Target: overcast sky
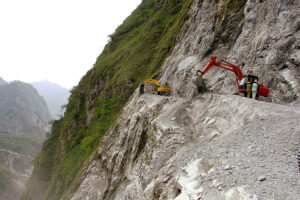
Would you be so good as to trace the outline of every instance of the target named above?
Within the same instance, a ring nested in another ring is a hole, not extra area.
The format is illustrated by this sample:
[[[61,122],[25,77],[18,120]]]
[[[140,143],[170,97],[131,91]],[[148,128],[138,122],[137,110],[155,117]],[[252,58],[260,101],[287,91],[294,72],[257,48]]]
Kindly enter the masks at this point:
[[[81,77],[92,67],[108,40],[108,35],[113,33],[114,31],[123,21],[141,2],[141,0],[0,0],[0,76],[7,81],[18,80],[29,82],[39,81],[45,79],[59,84],[65,87],[70,88],[78,83]]]

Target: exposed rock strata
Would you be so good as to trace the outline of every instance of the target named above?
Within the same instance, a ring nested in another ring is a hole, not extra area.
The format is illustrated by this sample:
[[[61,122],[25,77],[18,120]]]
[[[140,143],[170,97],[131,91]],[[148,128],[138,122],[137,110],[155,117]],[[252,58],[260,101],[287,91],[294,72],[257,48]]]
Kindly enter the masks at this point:
[[[271,89],[271,92],[269,101],[276,102],[290,102],[295,100],[300,94],[300,74],[299,61],[300,53],[299,49],[300,27],[300,3],[297,1],[265,1],[262,2],[250,0],[242,4],[241,1],[232,1],[239,2],[236,6],[231,6],[221,1],[217,4],[210,1],[201,1],[201,7],[193,6],[190,10],[190,18],[184,28],[184,33],[180,38],[172,54],[164,65],[161,81],[171,87],[174,95],[188,97],[195,95],[195,90],[191,82],[192,79],[198,69],[204,69],[203,64],[213,55],[226,60],[240,67],[244,74],[251,74],[259,76],[260,82]],[[236,89],[235,76],[232,72],[221,69],[217,67],[213,67],[205,76],[208,89],[214,92],[221,93],[234,93]],[[238,19],[233,16],[239,15]]]

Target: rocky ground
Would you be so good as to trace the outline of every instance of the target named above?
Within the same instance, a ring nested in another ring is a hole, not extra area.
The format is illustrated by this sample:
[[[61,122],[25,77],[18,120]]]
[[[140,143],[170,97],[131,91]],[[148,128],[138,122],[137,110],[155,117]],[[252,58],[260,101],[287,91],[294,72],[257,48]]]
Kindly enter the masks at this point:
[[[163,97],[150,94],[145,94],[140,97],[136,94],[133,100],[128,104],[118,122],[106,137],[99,149],[97,158],[87,169],[84,180],[76,193],[71,199],[214,199],[288,199],[295,200],[300,197],[299,184],[300,173],[297,168],[296,154],[300,141],[300,113],[297,107],[268,103],[231,95],[207,94],[191,99],[171,97]],[[132,116],[129,120],[126,116]]]
[[[300,184],[300,175],[296,160],[297,148],[299,148],[300,136],[299,109],[296,113],[293,107],[286,107],[273,105],[273,114],[265,118],[258,118],[227,135],[210,142],[210,138],[202,138],[194,146],[180,152],[182,157],[196,157],[197,159],[190,162],[179,175],[179,180],[185,180],[181,186],[184,192],[181,196],[188,196],[194,189],[189,187],[190,181],[195,184],[201,182],[201,191],[208,191],[206,194],[202,195],[203,199],[212,199],[212,195],[215,199],[243,199],[244,194],[239,189],[243,188],[251,194],[247,199],[286,199],[295,200],[299,198],[300,194],[297,190]],[[205,162],[209,167],[209,171],[203,176],[202,174],[206,167]],[[187,174],[185,173],[194,164],[194,170]],[[195,198],[181,198],[179,197],[175,199],[197,199]]]

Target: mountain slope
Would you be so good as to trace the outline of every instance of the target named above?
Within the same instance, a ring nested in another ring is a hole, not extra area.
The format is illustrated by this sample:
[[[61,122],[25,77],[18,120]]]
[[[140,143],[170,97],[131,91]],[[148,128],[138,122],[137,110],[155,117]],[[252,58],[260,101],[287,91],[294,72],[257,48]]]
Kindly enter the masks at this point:
[[[62,108],[63,105],[67,104],[70,93],[68,89],[64,88],[57,84],[49,82],[50,81],[44,80],[43,81],[31,83],[31,86],[32,84],[34,88],[36,88],[38,92],[45,100],[49,109],[50,113],[53,118],[58,119],[59,116],[63,115],[64,111]]]
[[[40,97],[35,89],[31,85],[17,81],[15,81],[0,87],[0,132],[28,137],[41,141],[45,138],[45,133],[48,126],[49,128],[49,122],[51,118],[46,104],[44,100]]]
[[[22,199],[58,199],[69,194],[78,184],[80,171],[89,157],[98,145],[98,143],[117,117],[121,109],[140,82],[146,78],[157,75],[160,70],[162,65],[166,58],[171,52],[175,44],[177,36],[180,32],[183,24],[187,19],[186,14],[190,5],[191,1],[166,1],[144,0],[141,4],[110,37],[111,41],[106,46],[103,52],[99,57],[95,65],[82,79],[77,87],[72,90],[66,112],[62,119],[54,123],[51,136],[43,145],[42,151],[37,158],[33,173]]]
[[[299,95],[299,66],[298,62],[299,44],[299,3],[295,1],[211,1],[205,0],[189,2],[177,1],[157,1],[145,0],[138,8],[111,37],[112,41],[108,44],[95,65],[86,75],[72,92],[64,119],[55,122],[51,137],[43,144],[43,149],[36,162],[34,171],[22,199],[175,199],[265,199],[271,197],[275,199],[295,199],[299,194],[297,187],[296,149],[299,144],[299,113],[295,111],[298,107],[287,105],[279,105],[274,103],[287,104],[296,100]],[[273,103],[260,102],[232,95],[236,89],[234,74],[214,67],[204,76],[209,93],[199,95],[192,81],[196,72],[213,54],[240,66],[243,72],[258,75],[262,83],[271,89],[271,96],[265,100]],[[163,85],[170,86],[172,90],[172,97],[164,97],[146,94],[139,97],[137,92],[129,98],[140,81],[152,76],[159,78]],[[91,154],[98,145],[100,140],[99,150]],[[127,100],[129,100],[120,114],[119,112]]]
[[[184,27],[184,31],[159,76],[163,85],[169,85],[172,89],[172,97],[163,97],[145,94],[139,97],[137,92],[127,104],[114,126],[105,136],[91,162],[82,173],[81,186],[67,199],[174,199],[178,200],[217,199],[236,200],[249,199],[297,199],[300,195],[298,188],[299,183],[296,156],[300,142],[299,111],[299,101],[297,106],[261,102],[232,95],[236,90],[234,73],[214,67],[204,77],[209,93],[199,95],[192,81],[198,69],[203,69],[202,65],[213,55],[223,58],[235,64],[241,65],[242,71],[258,75],[263,83],[272,90],[270,97],[262,100],[284,104],[295,101],[299,96],[299,67],[297,63],[299,27],[299,21],[294,18],[299,15],[300,4],[295,2],[253,1],[195,1],[189,12],[190,17]]]
[[[288,105],[289,101],[295,103],[299,95],[299,79],[298,48],[300,2],[294,1],[223,1],[196,0],[190,5],[183,6],[179,19],[181,25],[176,27],[177,31],[172,33],[172,40],[165,39],[166,34],[159,35],[160,39],[147,44],[147,36],[156,38],[156,27],[165,27],[165,13],[175,14],[174,5],[180,5],[180,1],[145,1],[127,20],[133,19],[132,26],[128,26],[128,20],[117,30],[93,69],[83,78],[78,87],[74,89],[64,118],[56,123],[52,131],[52,136],[45,143],[26,191],[22,199],[122,199],[192,199],[248,200],[257,199],[296,199],[300,195],[297,185],[296,149],[299,145],[299,105]],[[244,73],[253,73],[259,76],[262,83],[271,89],[271,98],[263,99],[273,103],[267,103],[232,95],[236,90],[234,75],[219,68],[213,68],[204,76],[209,93],[199,94],[192,82],[197,71],[213,54],[240,66]],[[129,98],[140,81],[152,75],[159,78],[163,85],[170,86],[172,90],[172,96],[168,97],[145,94],[139,97],[138,90]],[[161,52],[153,57],[148,50],[157,53],[157,47],[151,48],[155,45],[160,46],[165,41],[166,47],[161,49],[168,52],[160,59]],[[97,145],[99,149],[86,160],[83,149],[92,152]],[[145,15],[148,20],[140,24],[139,17]],[[83,164],[76,169],[78,161]],[[128,42],[129,37],[134,39],[132,43]],[[142,37],[134,37],[139,33]],[[84,166],[82,170],[77,169]]]

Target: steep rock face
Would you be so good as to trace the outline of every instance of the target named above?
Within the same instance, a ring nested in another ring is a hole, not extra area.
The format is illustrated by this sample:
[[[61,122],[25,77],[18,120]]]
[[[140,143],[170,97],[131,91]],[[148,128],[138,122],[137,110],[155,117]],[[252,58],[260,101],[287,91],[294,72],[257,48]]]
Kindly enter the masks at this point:
[[[299,87],[300,74],[299,61],[300,54],[299,47],[300,29],[299,22],[300,6],[298,1],[233,1],[229,4],[222,0],[217,3],[208,1],[197,1],[198,5],[190,9],[191,18],[186,24],[184,28],[184,33],[174,50],[172,55],[168,60],[163,71],[161,80],[172,88],[173,95],[182,96],[190,96],[194,94],[192,83],[190,81],[198,69],[204,69],[203,65],[212,55],[216,56],[220,59],[224,59],[240,67],[244,74],[251,74],[259,76],[260,82],[271,89],[270,98],[269,100],[273,102],[291,102],[298,98],[300,92]],[[222,68],[214,67],[204,76],[208,89],[211,91],[221,93],[232,93],[236,91],[235,76],[232,72],[221,69]]]
[[[299,185],[298,172],[296,164],[296,150],[300,143],[299,105],[279,105],[274,103],[284,103],[296,100],[299,95],[299,19],[300,3],[296,1],[227,1],[201,1],[195,1],[189,12],[190,18],[183,29],[183,33],[171,55],[167,60],[159,77],[162,83],[172,88],[172,97],[164,97],[146,94],[139,97],[136,92],[124,109],[113,128],[107,133],[100,145],[97,153],[81,175],[81,183],[77,190],[68,198],[73,200],[86,199],[196,199],[222,199],[226,200],[247,199],[297,199],[300,195],[297,185]],[[196,70],[202,69],[202,65],[212,54],[241,66],[242,72],[258,75],[262,83],[271,89],[270,98],[264,99],[273,103],[262,102],[231,95],[235,90],[235,76],[229,72],[215,67],[204,76],[209,92],[203,95],[198,95],[195,87],[192,83]]]

